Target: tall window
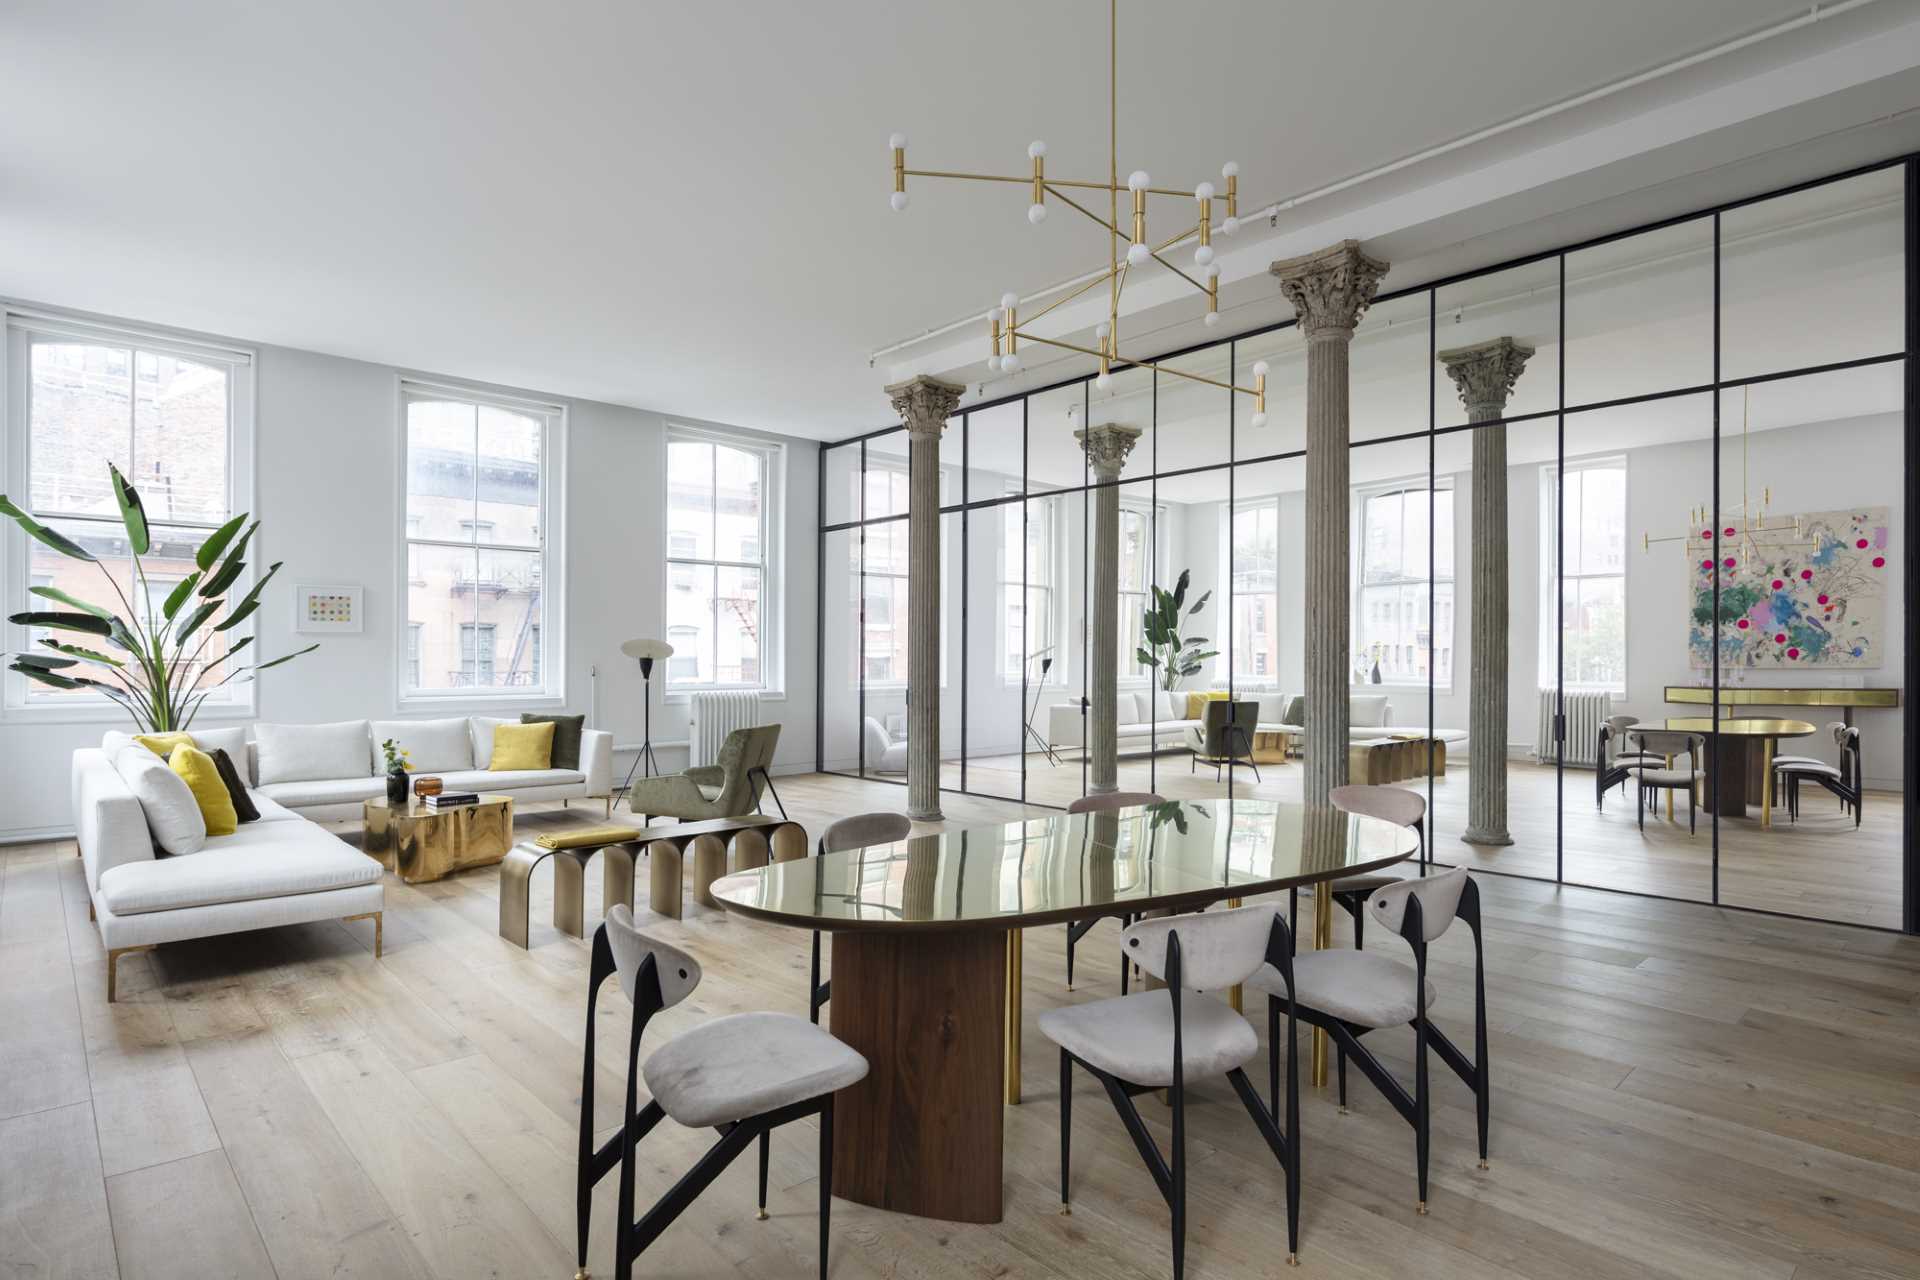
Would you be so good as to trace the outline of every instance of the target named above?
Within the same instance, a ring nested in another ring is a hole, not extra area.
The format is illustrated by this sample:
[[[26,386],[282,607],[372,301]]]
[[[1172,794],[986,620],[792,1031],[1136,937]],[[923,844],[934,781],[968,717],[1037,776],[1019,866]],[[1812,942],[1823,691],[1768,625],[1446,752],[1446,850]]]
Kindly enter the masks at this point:
[[[1023,673],[1032,682],[1042,681],[1039,659],[1047,656],[1060,666],[1063,655],[1054,652],[1055,503],[1039,501],[1030,503],[1013,502],[1001,507],[1002,528],[999,597],[1004,630],[1001,649],[1002,677],[1010,683],[1021,681]]]
[[[557,624],[561,610],[549,591],[555,447],[564,412],[560,408],[419,384],[402,387],[406,426],[406,547],[405,698],[561,696],[560,681],[541,664],[537,639],[543,627]]]
[[[778,447],[677,429],[670,431],[667,446],[667,637],[677,650],[667,666],[667,688],[769,688],[773,683],[767,661],[778,650],[770,633],[774,576],[767,552],[777,520],[773,505]]]
[[[1568,464],[1564,487],[1564,606],[1560,615],[1564,649],[1564,688],[1626,693],[1626,459],[1618,456]],[[1542,468],[1541,566],[1542,598],[1539,660],[1542,683],[1550,683],[1556,660],[1554,556],[1553,541],[1558,519],[1555,504],[1563,493],[1555,467]]]
[[[84,600],[158,619],[167,593],[195,570],[195,552],[213,530],[250,505],[251,373],[248,355],[87,325],[9,317],[7,327],[11,436],[24,444],[25,473],[15,499],[96,557],[98,566],[69,558],[35,541],[20,538],[21,558],[0,576],[13,582],[7,612],[62,608],[26,590],[28,585],[66,592]],[[118,467],[140,494],[151,530],[144,585],[137,579],[122,520],[109,485],[108,463]],[[61,711],[110,706],[104,696],[84,689],[61,691],[8,674],[7,704]],[[204,671],[223,659],[228,645],[251,629],[245,622],[230,632],[203,629],[209,641],[194,665]],[[250,706],[251,685],[238,680],[209,695],[207,708]],[[3,644],[35,647],[44,634],[13,627]],[[102,580],[103,567],[113,576],[119,595]],[[252,570],[227,598],[239,598]],[[74,643],[71,632],[56,637]]]
[[[1231,537],[1232,593],[1232,661],[1235,680],[1270,681],[1277,677],[1279,656],[1278,597],[1278,498],[1269,498],[1233,510]]]
[[[1353,675],[1355,682],[1369,681],[1376,665],[1384,683],[1425,683],[1430,669],[1435,686],[1451,687],[1453,672],[1454,527],[1452,488],[1419,485],[1356,494],[1359,529],[1355,601]]]
[[[1144,644],[1144,616],[1150,598],[1154,561],[1153,549],[1154,513],[1149,509],[1122,506],[1119,512],[1119,583],[1117,655],[1118,675],[1122,677],[1145,677],[1150,671],[1138,659],[1137,652]]]

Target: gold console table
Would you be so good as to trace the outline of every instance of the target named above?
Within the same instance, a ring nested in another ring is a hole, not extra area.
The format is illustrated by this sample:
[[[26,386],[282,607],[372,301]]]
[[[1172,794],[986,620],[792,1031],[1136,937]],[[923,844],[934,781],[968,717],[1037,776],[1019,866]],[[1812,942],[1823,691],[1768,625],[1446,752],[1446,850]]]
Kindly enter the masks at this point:
[[[1720,688],[1716,702],[1722,707],[1833,707],[1841,709],[1843,721],[1851,727],[1854,710],[1862,708],[1894,709],[1901,705],[1901,691],[1897,688],[1828,688],[1743,686]],[[1699,686],[1665,686],[1664,695],[1668,704],[1707,705],[1716,701],[1714,690]]]

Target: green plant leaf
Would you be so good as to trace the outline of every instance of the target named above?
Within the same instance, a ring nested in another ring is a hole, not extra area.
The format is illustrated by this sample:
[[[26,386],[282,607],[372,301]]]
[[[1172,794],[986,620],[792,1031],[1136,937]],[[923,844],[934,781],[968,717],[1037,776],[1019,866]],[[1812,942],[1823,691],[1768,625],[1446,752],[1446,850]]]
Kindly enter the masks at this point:
[[[234,614],[230,616],[225,625],[217,628],[223,630],[232,625],[237,615],[242,617],[241,610],[251,611],[267,584],[271,581],[283,562],[273,562],[267,571],[234,606]]]
[[[203,598],[214,598],[224,594],[243,570],[246,562],[237,558],[237,554],[229,559],[200,586],[197,594]]]
[[[222,621],[214,626],[214,630],[224,632],[244,621],[258,606],[258,600],[253,598],[253,593],[249,593],[249,597]]]
[[[11,615],[9,621],[19,625],[83,632],[89,634],[104,636],[111,635],[111,622],[90,613],[28,611]]]
[[[31,679],[58,689],[69,690],[81,687],[79,681],[36,666],[28,665],[18,661],[9,664],[9,669],[24,675]]]
[[[125,668],[123,662],[103,653],[90,649],[61,643],[49,637],[44,637],[39,642],[44,646],[70,657],[106,665],[117,668]]]
[[[244,530],[233,544],[225,553],[228,560],[239,559],[244,553],[261,522],[256,520]]]
[[[115,645],[139,657],[143,651],[141,641],[121,619],[112,615],[108,620],[109,627],[106,633]]]
[[[43,655],[22,653],[15,655],[15,663],[50,671],[68,668],[78,665],[75,659],[61,658]]]
[[[201,577],[200,571],[195,571],[175,586],[166,599],[163,606],[163,614],[166,621],[171,621],[189,596]]]
[[[137,491],[118,470],[114,464],[109,463],[111,486],[128,534],[131,549],[135,555],[145,555],[150,547],[150,535],[144,506]]]
[[[1136,659],[1144,665],[1157,668],[1159,664],[1159,660],[1144,648],[1136,648]]]
[[[32,537],[66,556],[88,562],[96,562],[95,557],[70,539],[41,523],[9,500],[4,495],[0,495],[0,515],[5,515],[13,519]]]
[[[1189,616],[1196,614],[1202,610],[1210,599],[1212,593],[1209,589],[1201,595],[1189,611]]]
[[[195,558],[198,569],[204,572],[212,566],[240,528],[246,523],[248,513],[242,513],[218,528],[197,550]]]
[[[303,649],[257,665],[251,668],[255,673],[277,666],[314,651],[320,647],[320,643],[314,643]]]
[[[111,618],[110,611],[76,598],[57,588],[42,586],[29,587],[29,593],[71,606],[104,619]]]
[[[204,602],[188,616],[179,633],[175,642],[177,646],[184,647],[186,641],[219,607],[221,602],[217,600]]]

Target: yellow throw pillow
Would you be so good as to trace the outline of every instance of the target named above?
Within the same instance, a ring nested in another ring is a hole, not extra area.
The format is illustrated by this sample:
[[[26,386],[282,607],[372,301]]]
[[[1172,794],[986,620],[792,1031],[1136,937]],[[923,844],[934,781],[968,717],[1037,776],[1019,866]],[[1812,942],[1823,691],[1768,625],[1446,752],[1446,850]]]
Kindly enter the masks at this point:
[[[134,740],[152,751],[162,759],[170,762],[174,750],[181,746],[194,746],[193,740],[190,734],[185,731],[159,734],[135,735]]]
[[[1211,701],[1225,700],[1229,695],[1223,690],[1216,691],[1191,691],[1187,693],[1186,720],[1199,721],[1204,718],[1204,703]]]
[[[550,768],[555,725],[552,721],[518,724],[503,723],[495,726],[492,757],[488,765],[489,771],[544,770]]]
[[[212,757],[187,742],[175,747],[168,761],[170,768],[186,782],[201,813],[209,837],[234,834],[237,830],[238,817],[229,792]]]

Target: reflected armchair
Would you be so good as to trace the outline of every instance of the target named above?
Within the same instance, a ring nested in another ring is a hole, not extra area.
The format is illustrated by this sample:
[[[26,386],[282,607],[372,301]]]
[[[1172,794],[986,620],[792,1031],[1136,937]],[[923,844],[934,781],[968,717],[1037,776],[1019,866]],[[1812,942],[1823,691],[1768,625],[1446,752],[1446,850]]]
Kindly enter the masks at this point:
[[[694,820],[740,817],[758,811],[762,790],[771,786],[768,771],[782,726],[775,724],[733,730],[724,741],[717,765],[693,767],[678,775],[640,779],[627,795],[631,810],[650,821],[655,815]]]

